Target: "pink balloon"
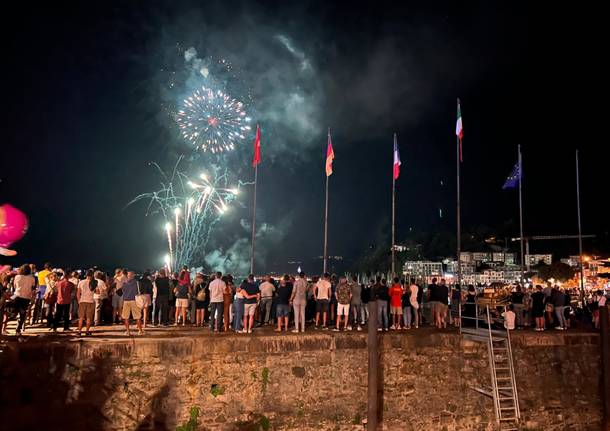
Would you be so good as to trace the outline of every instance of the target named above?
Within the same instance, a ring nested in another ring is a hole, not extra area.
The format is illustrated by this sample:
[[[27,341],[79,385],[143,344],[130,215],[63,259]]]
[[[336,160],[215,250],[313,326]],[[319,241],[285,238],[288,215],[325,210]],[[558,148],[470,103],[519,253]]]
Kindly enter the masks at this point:
[[[27,217],[23,212],[9,204],[0,205],[0,247],[8,247],[13,243],[21,239],[25,234],[28,228],[28,221]]]

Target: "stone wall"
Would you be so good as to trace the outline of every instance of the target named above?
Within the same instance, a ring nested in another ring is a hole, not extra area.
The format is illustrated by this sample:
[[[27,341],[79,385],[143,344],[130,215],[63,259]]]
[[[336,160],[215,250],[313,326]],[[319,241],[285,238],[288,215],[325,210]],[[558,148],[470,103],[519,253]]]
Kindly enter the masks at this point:
[[[7,429],[172,430],[187,421],[191,407],[199,407],[199,430],[214,430],[296,429],[305,430],[362,430],[361,420],[366,417],[367,371],[366,333],[314,333],[305,335],[260,336],[250,337],[236,335],[103,340],[47,343],[36,342],[3,344],[0,356],[0,404],[2,423],[12,425]],[[490,387],[486,345],[461,339],[457,334],[426,331],[380,335],[382,390],[381,422],[387,430],[495,430],[492,400],[476,391],[472,387]],[[601,428],[602,408],[601,404],[598,336],[594,334],[515,333],[513,338],[523,430],[597,430]]]

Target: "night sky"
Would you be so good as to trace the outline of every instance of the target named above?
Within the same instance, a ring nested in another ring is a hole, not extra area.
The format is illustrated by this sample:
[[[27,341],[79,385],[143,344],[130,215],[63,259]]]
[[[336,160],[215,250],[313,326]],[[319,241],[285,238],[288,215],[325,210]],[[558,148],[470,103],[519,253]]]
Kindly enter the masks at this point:
[[[309,259],[322,253],[326,136],[330,125],[336,158],[330,184],[329,253],[353,260],[388,233],[391,203],[392,133],[397,132],[403,166],[397,185],[397,238],[406,240],[411,229],[427,231],[455,228],[455,138],[456,98],[461,98],[464,127],[464,161],[462,165],[463,228],[485,225],[494,228],[518,217],[517,193],[500,189],[516,160],[517,144],[523,145],[525,234],[573,234],[577,233],[574,149],[580,148],[583,232],[601,235],[594,245],[603,251],[608,243],[607,187],[608,139],[594,133],[602,113],[586,99],[599,97],[585,43],[598,37],[595,24],[585,26],[574,10],[555,10],[563,19],[517,2],[378,2],[341,4],[332,2],[173,2],[77,2],[36,7],[23,5],[5,16],[4,94],[3,161],[0,176],[0,201],[10,203],[28,213],[31,226],[25,238],[14,246],[21,254],[1,261],[15,265],[25,261],[78,267],[93,266],[159,267],[167,247],[159,216],[145,216],[145,205],[125,206],[136,195],[156,190],[158,178],[149,161],[169,168],[180,154],[190,157],[192,150],[182,139],[168,114],[187,93],[189,72],[183,53],[192,46],[201,58],[225,58],[233,64],[252,97],[251,114],[263,129],[262,162],[259,169],[259,222],[268,224],[259,244],[261,270],[295,270],[285,262]],[[224,217],[211,245],[222,252],[249,233],[239,222],[250,218],[252,190],[245,186],[241,204]],[[231,157],[229,167],[244,181],[251,180],[252,132]],[[556,247],[563,253],[578,252],[575,242],[532,247],[534,252]],[[303,269],[316,273],[321,269],[305,264]],[[238,251],[247,260],[248,246]]]

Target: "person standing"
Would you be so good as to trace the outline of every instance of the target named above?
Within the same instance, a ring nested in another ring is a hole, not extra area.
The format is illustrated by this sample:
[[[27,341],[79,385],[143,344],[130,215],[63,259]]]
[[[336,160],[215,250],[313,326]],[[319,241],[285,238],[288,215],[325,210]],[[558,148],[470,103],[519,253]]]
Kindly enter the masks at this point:
[[[390,300],[389,292],[387,284],[385,279],[378,276],[372,290],[373,297],[377,300],[378,312],[378,331],[388,331],[389,322],[388,321],[388,304]]]
[[[175,316],[175,321],[174,325],[178,326],[180,322],[180,318],[182,318],[182,326],[186,326],[186,317],[187,311],[189,304],[189,295],[190,285],[183,282],[181,282],[180,278],[179,278],[174,291],[176,299]],[[182,280],[186,280],[186,277],[183,276]]]
[[[234,290],[233,277],[229,273],[224,280],[226,285],[225,289],[223,293],[223,308],[224,330],[226,332],[228,332],[230,327],[230,320],[231,316],[230,309],[234,294]]]
[[[410,279],[409,294],[409,301],[411,305],[413,316],[412,322],[414,322],[413,327],[418,328],[420,321],[419,305],[418,301],[419,291],[419,287],[416,283],[416,280],[413,278]]]
[[[531,310],[533,318],[534,318],[536,327],[534,330],[540,332],[545,330],[545,306],[546,298],[541,285],[537,285],[535,292],[531,294],[532,306]]]
[[[390,329],[395,330],[399,330],[401,317],[403,313],[402,307],[402,303],[403,289],[399,282],[399,278],[395,277],[393,280],[393,283],[389,290],[390,302],[390,313],[392,317],[392,325]]]
[[[37,277],[37,283],[38,285],[36,295],[36,299],[34,305],[34,309],[32,319],[32,323],[42,322],[43,317],[45,314],[45,308],[44,297],[46,292],[47,282],[47,278],[51,273],[52,264],[48,262],[44,264],[44,269],[38,272]]]
[[[261,297],[260,309],[261,319],[263,320],[263,324],[265,325],[269,324],[270,316],[275,288],[273,280],[270,276],[266,276],[264,282],[260,284],[260,288],[259,286]]]
[[[560,287],[557,287],[553,296],[553,303],[556,316],[558,321],[558,326],[554,329],[561,330],[567,330],[567,325],[564,312],[565,308],[565,295]]]
[[[357,280],[358,279],[353,275],[352,280],[349,284],[350,285],[351,293],[350,309],[352,317],[352,324],[356,327],[358,331],[362,331],[361,322],[361,318],[363,321],[363,312],[361,291],[361,287]],[[348,330],[352,330],[352,326],[348,325]]]
[[[437,329],[446,328],[446,316],[448,308],[449,289],[446,284],[445,279],[441,279],[441,283],[436,287],[438,305],[437,303]]]
[[[195,302],[195,325],[199,327],[204,327],[204,322],[206,301],[206,289],[205,291],[206,282],[203,274],[199,273],[195,277],[193,284],[193,295]]]
[[[328,329],[327,326],[327,317],[329,306],[329,301],[331,292],[331,288],[330,277],[328,273],[324,273],[322,278],[315,284],[314,291],[314,296],[313,296],[316,301],[316,308],[315,327],[317,330],[319,326],[320,314],[322,314],[322,319],[323,323],[322,328],[324,330]]]
[[[236,333],[240,333],[244,330],[243,325],[244,309],[245,299],[241,290],[241,287],[237,287],[233,302],[234,314],[233,323],[233,329]]]
[[[277,291],[277,308],[276,312],[277,316],[277,325],[276,332],[282,332],[282,324],[284,324],[284,330],[288,331],[290,308],[290,299],[293,290],[293,286],[287,273],[280,281],[279,287]]]
[[[511,301],[516,318],[516,327],[521,330],[524,325],[524,293],[522,288],[518,283],[515,288],[515,291],[511,293]]]
[[[78,306],[77,291],[77,287],[79,283],[79,273],[76,271],[71,271],[69,280],[74,286],[72,293],[72,298],[70,310],[70,316],[71,320],[78,320]]]
[[[410,286],[407,285],[403,292],[401,299],[403,323],[403,329],[411,329],[412,319],[413,314],[412,313],[412,308],[410,300],[411,297]]]
[[[94,275],[96,282],[96,286],[93,295],[95,305],[94,318],[94,326],[100,326],[102,322],[102,315],[103,303],[108,295],[107,291],[107,287],[103,279],[103,273],[100,271],[96,271]]]
[[[158,271],[158,275],[155,279],[154,284],[156,288],[156,296],[153,317],[153,327],[156,321],[160,325],[167,325],[169,322],[169,308],[170,286],[170,281],[165,269],[164,267]]]
[[[451,302],[450,306],[451,306],[450,310],[451,316],[453,320],[453,325],[458,328],[461,326],[461,317],[462,297],[462,293],[461,286],[456,283],[451,290]]]
[[[209,286],[210,292],[210,330],[216,333],[223,329],[224,305],[224,300],[223,296],[226,288],[226,284],[222,279],[222,272],[217,272],[214,279],[211,282]]]
[[[60,321],[63,320],[63,331],[68,333],[71,321],[70,316],[70,307],[72,299],[72,294],[76,287],[68,278],[69,276],[67,271],[56,285],[57,291],[57,303],[55,317],[53,325],[53,331],[56,332]]]
[[[113,323],[120,323],[123,305],[123,295],[122,286],[127,277],[126,270],[119,268],[115,270],[114,283],[114,288],[112,300],[113,312]]]
[[[476,318],[479,318],[476,314],[477,307],[476,302],[476,291],[474,285],[469,285],[466,296],[464,307],[464,311],[463,315],[464,319],[463,326],[466,327],[474,327],[476,324]]]
[[[240,291],[244,298],[244,302],[243,333],[253,333],[254,317],[258,301],[260,300],[260,295],[259,286],[255,283],[253,274],[250,274],[246,280],[240,285]]]
[[[143,323],[143,328],[146,328],[148,320],[148,312],[149,308],[152,304],[153,284],[151,275],[150,270],[146,270],[142,276],[139,282],[139,293],[143,299],[142,315]]]
[[[14,277],[13,284],[15,289],[14,294],[14,307],[19,316],[18,323],[16,331],[16,335],[21,335],[24,327],[28,308],[32,299],[35,294],[34,287],[36,282],[34,278],[31,274],[31,269],[29,265],[23,265],[18,269],[18,274]]]
[[[82,334],[83,321],[86,321],[86,334],[87,336],[91,335],[90,328],[94,315],[95,303],[94,296],[94,292],[97,286],[97,281],[94,277],[94,271],[90,268],[86,274],[86,278],[80,281],[77,288],[77,297],[79,306],[78,334],[79,338]]]
[[[127,277],[122,286],[123,294],[123,303],[122,316],[126,330],[125,335],[130,336],[130,316],[135,320],[140,336],[144,333],[141,320],[141,310],[137,305],[135,299],[138,294],[138,282],[135,278],[135,271],[127,271]]]
[[[438,327],[438,302],[439,304],[438,296],[439,298],[438,292],[437,277],[432,278],[432,283],[428,285],[428,289],[427,296],[429,306],[432,319],[431,325],[434,325]]]
[[[371,299],[371,294],[374,283],[374,279],[372,277],[369,282],[361,284],[361,298],[363,306],[362,307],[362,313],[361,326],[368,322],[369,316],[369,303]]]
[[[349,313],[352,294],[351,293],[351,288],[348,282],[346,277],[340,277],[336,290],[337,310],[336,315],[336,319],[334,331],[340,331],[341,321],[343,317],[344,323],[344,330],[346,330],[348,325]]]
[[[52,330],[54,321],[54,313],[57,299],[57,295],[56,284],[59,278],[59,274],[54,271],[47,275],[46,280],[46,288],[45,293],[43,297],[44,305],[46,312],[45,319],[46,317],[46,325],[49,330]]]
[[[305,309],[307,302],[308,283],[304,272],[300,272],[295,282],[290,299],[290,304],[292,304],[294,312],[294,317],[295,329],[291,332],[296,333],[300,331],[305,333]]]

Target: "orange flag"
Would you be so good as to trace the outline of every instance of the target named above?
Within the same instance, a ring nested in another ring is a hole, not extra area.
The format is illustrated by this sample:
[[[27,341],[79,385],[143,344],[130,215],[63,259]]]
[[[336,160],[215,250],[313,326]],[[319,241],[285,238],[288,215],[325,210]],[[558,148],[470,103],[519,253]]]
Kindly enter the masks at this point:
[[[326,173],[327,177],[331,175],[333,172],[332,168],[332,164],[334,159],[334,153],[331,139],[330,130],[329,128],[328,137],[327,153],[326,158]]]

